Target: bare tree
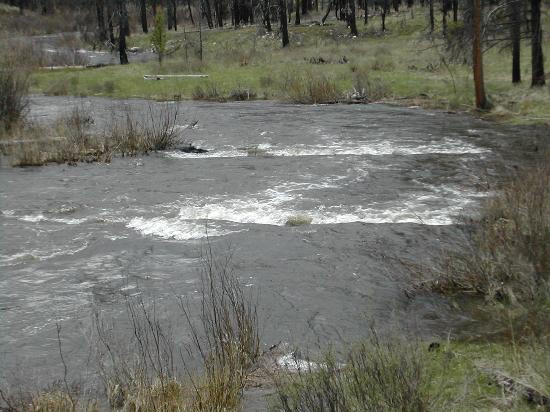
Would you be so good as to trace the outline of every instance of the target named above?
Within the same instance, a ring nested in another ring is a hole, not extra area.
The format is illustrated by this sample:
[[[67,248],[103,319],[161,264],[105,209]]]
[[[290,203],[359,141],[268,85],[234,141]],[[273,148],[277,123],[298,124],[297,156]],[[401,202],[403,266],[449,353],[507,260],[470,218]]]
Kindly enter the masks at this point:
[[[545,85],[544,60],[542,45],[543,36],[542,36],[541,13],[541,0],[531,0],[531,38],[532,60],[532,87],[541,86]]]
[[[148,33],[147,10],[146,12],[146,0],[140,0],[140,16],[142,28],[143,33]]]
[[[282,39],[282,46],[285,47],[289,45],[289,39],[287,23],[286,8],[286,0],[278,0],[278,8],[280,24],[280,28]]]

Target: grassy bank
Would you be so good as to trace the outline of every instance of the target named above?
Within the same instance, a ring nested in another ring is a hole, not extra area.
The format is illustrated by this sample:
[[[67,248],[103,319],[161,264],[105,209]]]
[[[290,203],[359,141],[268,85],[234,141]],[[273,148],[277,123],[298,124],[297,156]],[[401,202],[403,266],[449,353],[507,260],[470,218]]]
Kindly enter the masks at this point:
[[[360,36],[352,39],[342,22],[330,21],[324,26],[308,24],[290,27],[291,47],[282,49],[276,35],[255,26],[236,29],[229,28],[203,32],[203,62],[198,59],[198,33],[169,32],[169,40],[182,46],[160,66],[154,62],[81,70],[42,71],[35,74],[32,80],[32,92],[56,95],[92,95],[124,98],[139,97],[154,99],[205,99],[218,100],[255,98],[302,102],[331,101],[348,98],[356,92],[364,91],[364,95],[371,100],[407,101],[405,103],[452,110],[473,110],[473,91],[471,70],[468,65],[452,63],[435,44],[442,44],[442,39],[436,36],[434,44],[428,32],[425,10],[417,7],[413,18],[409,11],[389,16],[387,33],[380,33],[379,16],[372,17],[367,27],[360,26]],[[530,51],[528,42],[524,42],[522,49],[522,67],[523,83],[516,85],[511,84],[511,52],[494,47],[485,53],[485,69],[486,87],[495,107],[487,116],[515,123],[550,123],[550,90],[548,86],[538,89],[530,89]],[[200,73],[208,74],[208,79],[174,79],[158,81],[144,81],[143,74]],[[149,48],[149,37],[135,34],[129,40],[129,46]],[[544,29],[546,38],[550,32],[550,21],[545,13]],[[545,55],[550,55],[550,41],[544,41]],[[304,92],[299,85],[309,81],[310,86]]]

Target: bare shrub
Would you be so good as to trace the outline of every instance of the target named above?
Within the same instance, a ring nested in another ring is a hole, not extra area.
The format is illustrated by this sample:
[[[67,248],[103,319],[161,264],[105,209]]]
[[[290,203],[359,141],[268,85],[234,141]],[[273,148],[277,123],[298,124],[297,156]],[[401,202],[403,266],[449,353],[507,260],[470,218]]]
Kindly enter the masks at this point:
[[[231,90],[229,94],[229,100],[242,101],[250,100],[255,98],[256,94],[254,90],[250,88],[241,85],[237,85],[235,89]]]
[[[241,285],[230,269],[230,257],[222,261],[214,258],[209,245],[203,259],[204,267],[201,278],[201,300],[198,308],[193,308],[181,297],[178,303],[182,311],[184,326],[188,327],[191,335],[192,347],[177,345],[173,338],[171,324],[161,321],[155,302],[148,304],[140,297],[126,299],[126,305],[131,333],[129,340],[117,336],[118,325],[108,322],[97,312],[95,316],[96,346],[100,372],[111,407],[117,409],[167,411],[179,410],[212,411],[233,410],[239,403],[247,372],[259,357],[259,340],[255,301],[245,293]],[[192,352],[194,347],[204,370],[193,372],[183,354]],[[198,309],[199,320],[195,322],[194,309]],[[184,369],[187,376],[181,376]]]
[[[481,219],[471,222],[472,229],[468,232],[469,240],[468,250],[461,253],[448,253],[434,279],[428,281],[429,286],[434,290],[444,293],[471,293],[482,296],[491,301],[501,301],[528,304],[540,301],[548,301],[550,293],[550,162],[547,155],[543,161],[516,174],[500,188],[496,195],[487,201],[481,213]]]
[[[424,383],[428,380],[424,357],[419,344],[398,337],[382,338],[373,329],[370,338],[351,349],[342,362],[338,361],[333,353],[329,352],[322,357],[321,362],[305,370],[299,370],[295,375],[287,374],[276,378],[277,408],[286,412],[303,411],[385,411],[393,410],[424,411],[428,406],[428,394]]]
[[[391,88],[381,77],[371,77],[367,70],[361,69],[357,69],[354,73],[354,84],[352,93],[350,93],[350,98],[357,99],[375,101],[391,96]]]
[[[231,409],[237,406],[245,380],[247,371],[253,366],[260,354],[256,303],[252,296],[246,294],[231,268],[231,257],[221,260],[215,258],[209,243],[203,255],[203,270],[201,278],[201,304],[200,321],[198,325],[191,320],[190,309],[182,299],[180,305],[190,328],[195,345],[201,356],[205,370],[203,379],[195,384],[194,410],[221,410],[225,408]]]
[[[280,86],[285,96],[286,100],[293,103],[307,104],[330,103],[336,102],[341,98],[342,94],[335,81],[322,74],[318,74],[313,72],[308,71],[303,73],[287,73],[283,78]]]
[[[205,85],[197,85],[193,91],[192,96],[193,100],[214,100],[216,101],[223,100],[219,87],[215,82],[208,81],[203,84]]]
[[[16,124],[20,122],[24,119],[28,105],[29,74],[26,69],[13,64],[0,64],[0,132],[4,131],[8,131]]]
[[[111,123],[107,128],[105,132],[105,143],[113,147],[114,152],[120,153],[123,155],[135,155],[148,153],[152,151],[167,150],[176,146],[180,143],[180,135],[176,126],[177,119],[179,114],[179,108],[178,104],[165,104],[156,109],[153,105],[149,105],[145,116],[138,120],[138,114],[126,109],[121,118],[116,113],[113,117]]]

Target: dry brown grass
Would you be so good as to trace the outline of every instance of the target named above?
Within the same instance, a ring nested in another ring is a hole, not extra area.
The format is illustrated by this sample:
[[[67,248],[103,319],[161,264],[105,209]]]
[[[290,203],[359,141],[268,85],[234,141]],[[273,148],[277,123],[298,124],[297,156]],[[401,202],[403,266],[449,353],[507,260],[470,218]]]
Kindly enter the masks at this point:
[[[460,292],[480,295],[491,301],[526,304],[549,299],[550,294],[550,159],[547,155],[539,163],[518,172],[487,201],[481,213],[481,218],[471,223],[473,228],[469,233],[469,248],[463,253],[451,253],[444,260],[439,274],[430,284],[431,288],[443,293]]]
[[[339,88],[334,80],[324,75],[310,71],[302,72],[296,72],[292,73],[288,72],[282,78],[280,88],[284,91],[286,100],[292,103],[305,104],[335,103],[342,99],[342,92]]]
[[[275,409],[287,412],[310,411],[425,411],[428,407],[429,396],[425,384],[428,380],[425,356],[416,342],[396,337],[382,338],[372,329],[370,338],[354,347],[339,362],[331,352],[326,353],[315,366],[300,370],[295,374],[287,374],[276,378],[277,398]]]

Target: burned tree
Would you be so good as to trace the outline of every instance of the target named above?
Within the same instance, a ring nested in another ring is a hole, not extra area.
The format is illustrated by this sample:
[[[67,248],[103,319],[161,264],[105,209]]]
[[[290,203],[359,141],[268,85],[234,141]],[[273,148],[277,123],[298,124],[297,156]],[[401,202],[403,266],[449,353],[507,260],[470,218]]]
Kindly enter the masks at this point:
[[[142,28],[143,33],[148,33],[147,10],[146,12],[146,0],[140,0],[140,17]]]
[[[532,64],[532,87],[542,86],[545,85],[544,60],[542,45],[541,6],[541,0],[531,0],[531,42]]]
[[[355,4],[355,0],[347,0],[347,22],[350,29],[350,32],[352,36],[357,36],[358,32],[356,22]]]
[[[280,24],[280,28],[282,40],[282,46],[285,47],[289,45],[289,39],[287,23],[286,6],[286,0],[278,0],[278,8]]]

